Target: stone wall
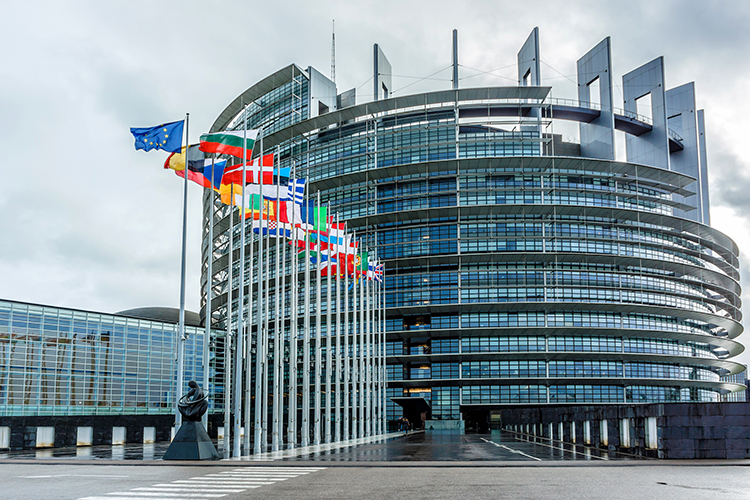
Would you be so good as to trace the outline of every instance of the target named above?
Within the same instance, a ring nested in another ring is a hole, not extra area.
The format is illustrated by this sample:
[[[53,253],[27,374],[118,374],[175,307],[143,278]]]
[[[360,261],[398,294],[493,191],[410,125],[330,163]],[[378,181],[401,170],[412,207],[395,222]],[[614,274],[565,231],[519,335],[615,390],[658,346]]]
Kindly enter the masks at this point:
[[[168,415],[141,415],[45,416],[8,416],[0,417],[0,427],[10,427],[10,433],[9,450],[31,449],[36,447],[37,433],[37,427],[51,427],[55,428],[54,439],[54,448],[77,446],[77,427],[92,427],[92,439],[91,446],[112,444],[113,427],[125,427],[125,437],[127,443],[143,443],[143,433],[144,427],[154,427],[156,441],[171,441],[171,430],[174,423],[174,415]],[[222,425],[223,414],[211,414],[209,418],[209,434],[212,438],[216,438],[218,426]]]
[[[703,458],[720,458],[735,459],[750,458],[750,402],[727,402],[723,403],[676,403],[641,405],[605,405],[537,407],[506,409],[500,411],[501,425],[505,429],[564,442],[580,444],[638,455],[670,459]],[[606,422],[606,436],[602,435],[602,422]],[[590,432],[585,436],[586,425]],[[630,440],[623,443],[623,438]]]

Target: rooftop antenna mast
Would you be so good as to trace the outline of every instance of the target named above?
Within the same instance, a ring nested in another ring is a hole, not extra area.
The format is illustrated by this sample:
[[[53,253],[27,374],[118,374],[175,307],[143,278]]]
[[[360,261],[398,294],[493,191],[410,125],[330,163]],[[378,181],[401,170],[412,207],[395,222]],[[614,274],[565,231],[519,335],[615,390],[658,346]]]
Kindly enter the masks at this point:
[[[335,71],[335,20],[332,20],[332,39],[331,62],[331,79],[334,84],[336,82]]]

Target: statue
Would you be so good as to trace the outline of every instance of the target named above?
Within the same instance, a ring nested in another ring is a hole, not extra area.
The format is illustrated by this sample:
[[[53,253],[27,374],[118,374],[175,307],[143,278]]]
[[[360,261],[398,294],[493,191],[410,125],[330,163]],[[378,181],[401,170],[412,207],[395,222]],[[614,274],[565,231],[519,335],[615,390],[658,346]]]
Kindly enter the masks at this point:
[[[192,380],[187,384],[190,388],[189,392],[180,398],[177,405],[180,413],[183,417],[183,421],[173,440],[163,458],[165,460],[195,460],[216,459],[220,458],[214,446],[202,424],[201,419],[208,409],[208,398],[196,381]]]
[[[187,384],[191,389],[187,394],[181,397],[178,403],[178,409],[185,420],[195,422],[200,421],[208,409],[208,402],[207,397],[203,392],[200,386],[193,379]]]

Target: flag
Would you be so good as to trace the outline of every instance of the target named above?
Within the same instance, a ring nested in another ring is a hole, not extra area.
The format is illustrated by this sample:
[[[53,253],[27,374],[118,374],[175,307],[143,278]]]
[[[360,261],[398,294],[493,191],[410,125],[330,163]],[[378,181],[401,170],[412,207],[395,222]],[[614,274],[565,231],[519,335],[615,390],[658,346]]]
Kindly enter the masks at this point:
[[[367,273],[368,267],[368,252],[362,252],[355,257],[355,268],[356,274],[362,275]]]
[[[384,264],[380,263],[382,264],[376,264],[374,270],[374,279],[379,282],[383,283],[384,268]]]
[[[187,157],[188,179],[204,187],[209,188],[212,186],[210,178],[211,177],[212,159],[205,159],[205,154],[199,150],[198,145],[193,145],[188,148]],[[186,162],[185,148],[183,146],[180,152],[171,154],[164,163],[164,168],[173,169],[178,176],[184,177]],[[222,174],[226,164],[226,160],[214,160],[214,188],[218,189]]]
[[[288,190],[289,196],[296,204],[301,205],[304,201],[305,179],[290,179],[288,183]]]
[[[214,133],[203,134],[200,138],[200,150],[206,153],[226,154],[241,158],[250,156],[259,130],[248,130],[246,131],[226,131]],[[246,143],[247,153],[243,150]],[[247,139],[245,142],[245,134]]]
[[[300,211],[300,227],[302,227],[312,231],[327,232],[327,207],[317,207],[314,202],[308,202],[307,205],[302,204]]]
[[[135,139],[135,149],[149,151],[153,149],[160,149],[171,152],[178,152],[181,150],[183,137],[184,121],[166,123],[155,127],[137,128],[131,126],[130,131],[133,135]]]
[[[273,154],[263,155],[262,165],[259,157],[245,163],[245,183],[268,184],[287,184],[290,174],[290,168],[273,169]],[[231,183],[238,184],[242,184],[242,162],[227,168],[224,173],[224,177],[222,183],[227,184]]]

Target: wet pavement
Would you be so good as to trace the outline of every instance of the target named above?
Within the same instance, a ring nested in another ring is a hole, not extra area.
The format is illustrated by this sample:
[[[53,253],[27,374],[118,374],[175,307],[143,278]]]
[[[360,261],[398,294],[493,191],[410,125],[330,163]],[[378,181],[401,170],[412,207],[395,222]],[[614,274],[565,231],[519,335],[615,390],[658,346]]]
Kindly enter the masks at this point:
[[[315,446],[234,459],[244,461],[309,462],[496,462],[587,461],[627,460],[640,458],[573,444],[564,443],[497,430],[486,434],[465,434],[458,431],[439,431],[415,432],[408,435],[392,434],[387,438],[378,437],[344,443]],[[152,461],[161,459],[170,443],[151,444],[134,444],[0,452],[0,459],[66,459]],[[219,453],[223,456],[222,446],[217,446]]]
[[[400,462],[404,461],[437,462],[453,461],[464,462],[489,461],[526,461],[530,462],[549,461],[592,461],[638,459],[642,457],[629,456],[587,447],[557,442],[539,438],[526,438],[513,433],[498,430],[485,434],[464,434],[457,431],[433,431],[414,433],[379,442],[342,449],[309,453],[287,458],[286,461],[349,461],[353,462],[382,461]]]

